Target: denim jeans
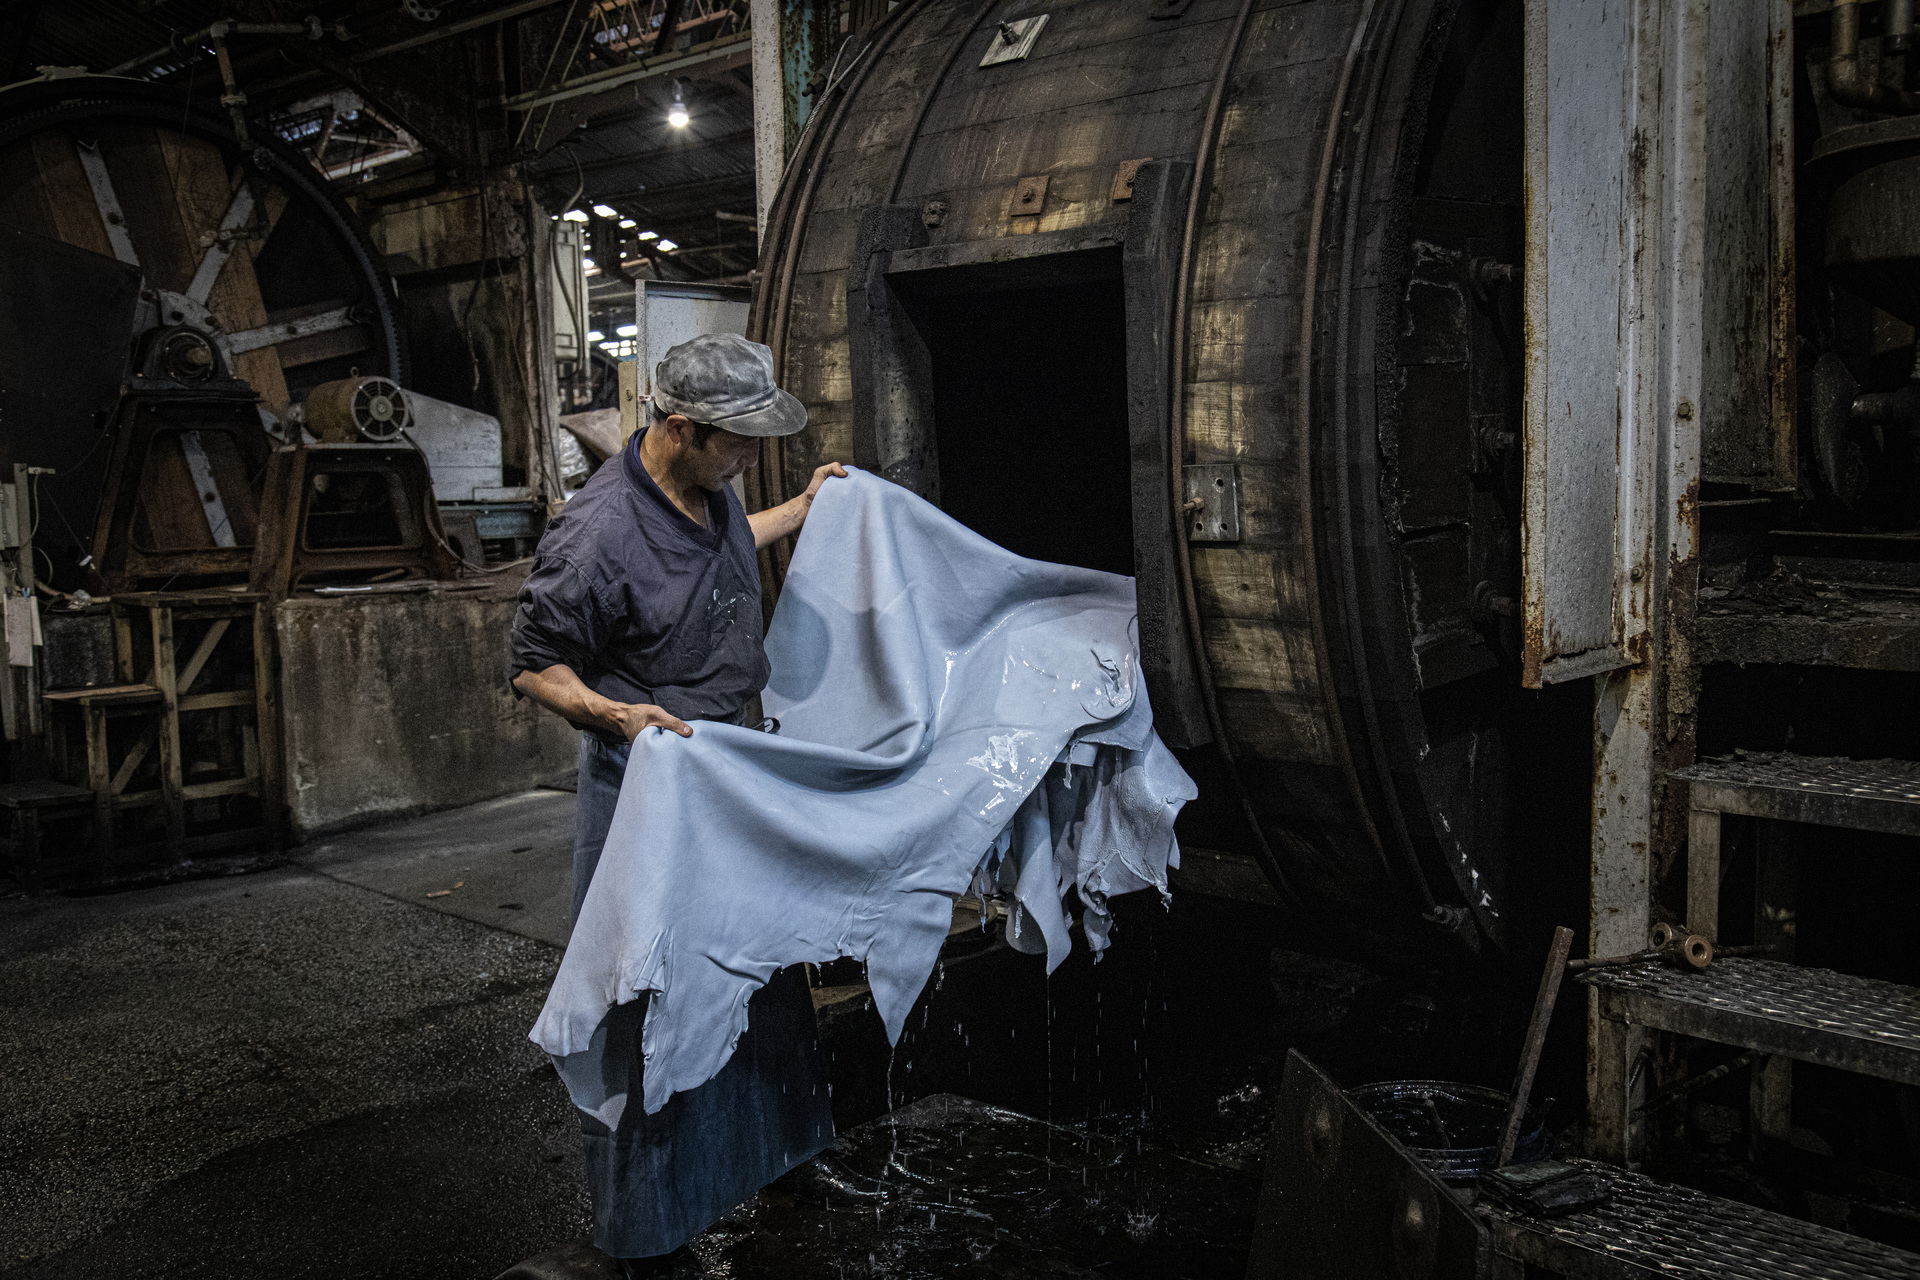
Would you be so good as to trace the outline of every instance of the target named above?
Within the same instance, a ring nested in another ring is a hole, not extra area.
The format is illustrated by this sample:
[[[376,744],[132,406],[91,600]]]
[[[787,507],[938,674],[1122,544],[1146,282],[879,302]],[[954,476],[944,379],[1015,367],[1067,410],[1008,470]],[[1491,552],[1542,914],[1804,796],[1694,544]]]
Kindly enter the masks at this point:
[[[573,861],[574,881],[571,918],[577,920],[589,885],[605,844],[622,785],[630,753],[630,744],[610,745],[584,731],[580,736],[578,763],[576,826]]]

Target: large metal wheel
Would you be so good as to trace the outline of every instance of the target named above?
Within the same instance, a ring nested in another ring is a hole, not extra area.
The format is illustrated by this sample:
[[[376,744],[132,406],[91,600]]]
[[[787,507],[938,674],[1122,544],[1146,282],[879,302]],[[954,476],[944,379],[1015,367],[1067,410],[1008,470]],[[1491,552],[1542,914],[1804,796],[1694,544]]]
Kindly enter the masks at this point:
[[[278,415],[314,386],[355,371],[405,381],[406,364],[394,286],[355,218],[303,156],[256,130],[244,150],[229,121],[165,92],[127,80],[82,77],[21,85],[0,94],[0,221],[136,267],[148,289],[170,293],[161,321],[191,323],[215,333],[234,373],[251,384],[267,410]]]
[[[244,148],[227,118],[138,82],[100,76],[25,83],[0,92],[0,228],[9,235],[4,275],[19,310],[4,329],[10,352],[2,378],[10,409],[0,420],[0,447],[8,462],[44,468],[37,490],[47,509],[35,542],[54,585],[65,590],[86,582],[94,518],[111,453],[100,429],[111,419],[140,329],[185,324],[210,336],[231,372],[253,388],[265,413],[279,417],[321,383],[359,373],[406,381],[407,365],[394,285],[358,221],[306,159],[271,136],[256,132]]]

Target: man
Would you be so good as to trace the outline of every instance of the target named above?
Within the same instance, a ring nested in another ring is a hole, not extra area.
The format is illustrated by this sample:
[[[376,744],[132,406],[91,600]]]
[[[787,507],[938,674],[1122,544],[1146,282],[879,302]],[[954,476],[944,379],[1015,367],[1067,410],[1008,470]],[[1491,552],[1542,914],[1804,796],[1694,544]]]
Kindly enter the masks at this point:
[[[512,687],[581,729],[572,906],[576,919],[604,847],[635,736],[652,726],[690,737],[700,720],[745,724],[769,675],[763,640],[756,550],[800,529],[816,494],[828,478],[847,474],[836,462],[817,468],[805,494],[769,511],[747,514],[728,483],[754,464],[762,438],[790,435],[806,426],[806,410],[776,383],[770,349],[734,335],[708,334],[671,349],[657,368],[651,420],[616,457],[607,461],[549,525],[519,599],[511,639]],[[613,1130],[581,1112],[598,1247],[620,1259],[646,1259],[668,1254],[774,1178],[831,1143],[831,1126],[805,976],[799,969],[779,973],[749,1004],[749,1029],[722,1073],[649,1117],[635,1101]],[[630,1001],[605,1019],[607,1070],[626,1073],[632,1099],[640,1096],[642,1001]]]

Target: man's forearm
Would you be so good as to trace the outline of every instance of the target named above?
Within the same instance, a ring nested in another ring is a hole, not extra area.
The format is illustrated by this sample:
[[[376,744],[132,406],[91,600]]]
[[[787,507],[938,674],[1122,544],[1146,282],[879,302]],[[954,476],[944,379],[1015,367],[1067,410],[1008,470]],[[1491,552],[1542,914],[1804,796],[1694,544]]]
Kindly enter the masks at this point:
[[[691,736],[692,728],[682,720],[656,705],[619,703],[600,695],[584,684],[571,668],[563,664],[557,664],[540,671],[524,670],[513,678],[514,687],[540,705],[575,724],[597,725],[630,740],[645,727],[659,727],[683,736]]]
[[[615,732],[620,731],[620,725],[604,716],[604,707],[609,701],[589,688],[569,666],[557,664],[542,671],[521,671],[513,680],[514,686],[541,706],[574,723],[594,724]]]
[[[815,496],[829,477],[845,478],[848,471],[838,462],[829,462],[815,469],[811,482],[803,493],[777,507],[748,515],[749,523],[754,535],[756,549],[764,548],[781,538],[798,532],[804,524]]]
[[[811,496],[803,494],[771,509],[750,514],[748,518],[754,535],[756,549],[764,548],[781,538],[797,532],[803,525],[812,500]]]

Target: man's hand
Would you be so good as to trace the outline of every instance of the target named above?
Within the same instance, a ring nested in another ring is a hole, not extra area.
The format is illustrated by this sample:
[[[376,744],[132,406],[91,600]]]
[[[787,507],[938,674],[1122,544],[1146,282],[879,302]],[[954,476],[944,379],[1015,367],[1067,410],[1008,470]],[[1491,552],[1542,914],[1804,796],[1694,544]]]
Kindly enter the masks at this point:
[[[619,703],[600,695],[585,685],[571,668],[563,664],[557,664],[540,672],[522,671],[513,680],[515,687],[541,705],[576,724],[594,724],[609,731],[620,733],[631,743],[645,727],[661,727],[688,738],[693,732],[688,724],[655,705]]]
[[[816,468],[811,482],[803,494],[777,507],[749,515],[749,522],[754,534],[756,549],[763,548],[780,538],[799,531],[818,492],[827,479],[836,477],[843,478],[848,474],[845,467],[835,461]]]
[[[847,472],[844,466],[836,462],[830,462],[815,469],[810,485],[802,496],[809,506],[826,480],[831,477],[846,478]]]
[[[683,737],[691,737],[692,731],[688,724],[657,706],[649,704],[622,704],[603,698],[599,719],[608,727],[622,733],[630,742],[637,738],[640,732],[649,727],[665,728]]]

